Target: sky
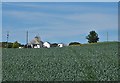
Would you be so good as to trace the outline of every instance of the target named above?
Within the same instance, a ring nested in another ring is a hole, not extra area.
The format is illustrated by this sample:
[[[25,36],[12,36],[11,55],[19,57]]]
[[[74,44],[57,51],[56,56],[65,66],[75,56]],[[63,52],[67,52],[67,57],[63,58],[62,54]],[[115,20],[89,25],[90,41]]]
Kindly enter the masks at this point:
[[[0,41],[2,41],[2,3],[0,3],[0,19],[1,17],[0,22]]]
[[[33,39],[36,35],[39,35],[40,36],[42,41],[47,41],[51,43],[64,43],[69,44],[67,43],[74,42],[87,43],[87,41],[86,37],[89,33],[89,32],[93,30],[97,32],[100,39],[99,42],[107,41],[107,31],[108,33],[108,37],[109,41],[118,41],[118,3],[116,2],[3,2],[2,5],[2,41],[6,41],[6,35],[8,30],[9,32],[9,42],[13,42],[17,41],[24,44],[26,43],[26,32],[28,29],[29,35],[29,41]]]
[[[119,2],[119,0],[0,0],[3,2]]]

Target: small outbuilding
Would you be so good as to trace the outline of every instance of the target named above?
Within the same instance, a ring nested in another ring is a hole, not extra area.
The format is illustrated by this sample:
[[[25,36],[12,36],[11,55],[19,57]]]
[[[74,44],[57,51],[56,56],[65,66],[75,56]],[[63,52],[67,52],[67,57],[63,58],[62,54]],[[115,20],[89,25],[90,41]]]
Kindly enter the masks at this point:
[[[43,45],[43,47],[48,48],[50,48],[50,43],[48,42],[44,42]]]
[[[65,45],[61,44],[58,44],[58,47],[63,47]]]

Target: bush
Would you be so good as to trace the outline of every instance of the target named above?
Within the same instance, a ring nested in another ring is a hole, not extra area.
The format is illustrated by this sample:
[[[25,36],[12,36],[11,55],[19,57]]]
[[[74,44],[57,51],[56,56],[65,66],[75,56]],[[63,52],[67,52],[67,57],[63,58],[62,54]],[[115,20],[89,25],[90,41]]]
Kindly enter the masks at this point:
[[[78,45],[81,46],[82,44],[78,42],[73,42],[69,43],[69,46],[72,46],[70,45],[74,46]]]
[[[51,43],[51,47],[57,47],[59,45],[57,43],[53,43],[52,45]]]
[[[8,43],[8,48],[12,48],[13,44],[14,43]]]
[[[7,48],[12,48],[13,44],[12,42],[8,42],[8,46],[7,47],[7,42],[1,42],[2,46],[0,47]]]

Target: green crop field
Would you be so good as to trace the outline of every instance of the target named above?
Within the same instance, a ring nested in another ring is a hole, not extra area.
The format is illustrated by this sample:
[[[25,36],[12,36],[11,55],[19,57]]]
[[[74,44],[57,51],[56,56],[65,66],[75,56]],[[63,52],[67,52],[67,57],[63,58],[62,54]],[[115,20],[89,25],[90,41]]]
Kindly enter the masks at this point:
[[[46,49],[48,48],[34,49],[6,49],[2,49],[2,71],[3,69],[2,76],[2,80],[5,81],[117,81],[118,79],[118,72],[119,68],[118,63],[119,59],[118,54],[118,43],[116,42],[108,42],[108,43],[88,44],[80,46],[70,46],[61,48],[57,48],[57,47]]]
[[[0,83],[2,80],[2,48],[0,48]]]

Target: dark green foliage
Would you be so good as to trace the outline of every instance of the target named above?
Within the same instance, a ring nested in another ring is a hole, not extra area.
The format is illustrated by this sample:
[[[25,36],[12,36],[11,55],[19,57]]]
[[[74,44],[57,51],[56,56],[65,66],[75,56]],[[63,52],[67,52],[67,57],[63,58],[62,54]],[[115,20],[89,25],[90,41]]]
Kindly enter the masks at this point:
[[[90,43],[97,43],[98,40],[99,42],[98,34],[94,31],[90,31],[90,34],[85,38],[89,40],[87,41]]]
[[[12,48],[19,48],[20,44],[20,42],[19,44],[16,40],[13,44]]]
[[[110,42],[112,43],[106,43],[94,44],[79,46],[70,46],[61,48],[55,47],[57,48],[53,48],[47,49],[48,48],[32,49],[12,49],[14,48],[8,49],[3,49],[2,52],[2,77],[3,75],[2,80],[5,81],[39,81],[117,81],[118,79],[118,60],[119,62],[118,53],[118,43]]]
[[[5,48],[7,47],[7,42],[2,42],[2,47]]]
[[[13,44],[14,43],[8,43],[8,48],[12,48]]]
[[[69,47],[71,45],[82,45],[78,42],[73,42],[69,43]]]
[[[20,44],[20,47],[24,47],[24,45],[22,44]]]
[[[3,48],[7,48],[7,42],[0,42],[0,44],[3,46],[0,46],[1,47]],[[8,48],[12,48],[13,47],[13,43],[12,42],[8,42]],[[24,45],[21,45],[19,42],[19,46],[24,47]]]
[[[0,47],[2,47],[2,43],[0,41]]]
[[[7,42],[2,42],[2,46],[3,48],[7,48]],[[12,48],[13,43],[12,42],[8,42],[8,48]]]
[[[59,45],[57,43],[53,43],[52,45],[51,43],[51,47],[57,47]]]

